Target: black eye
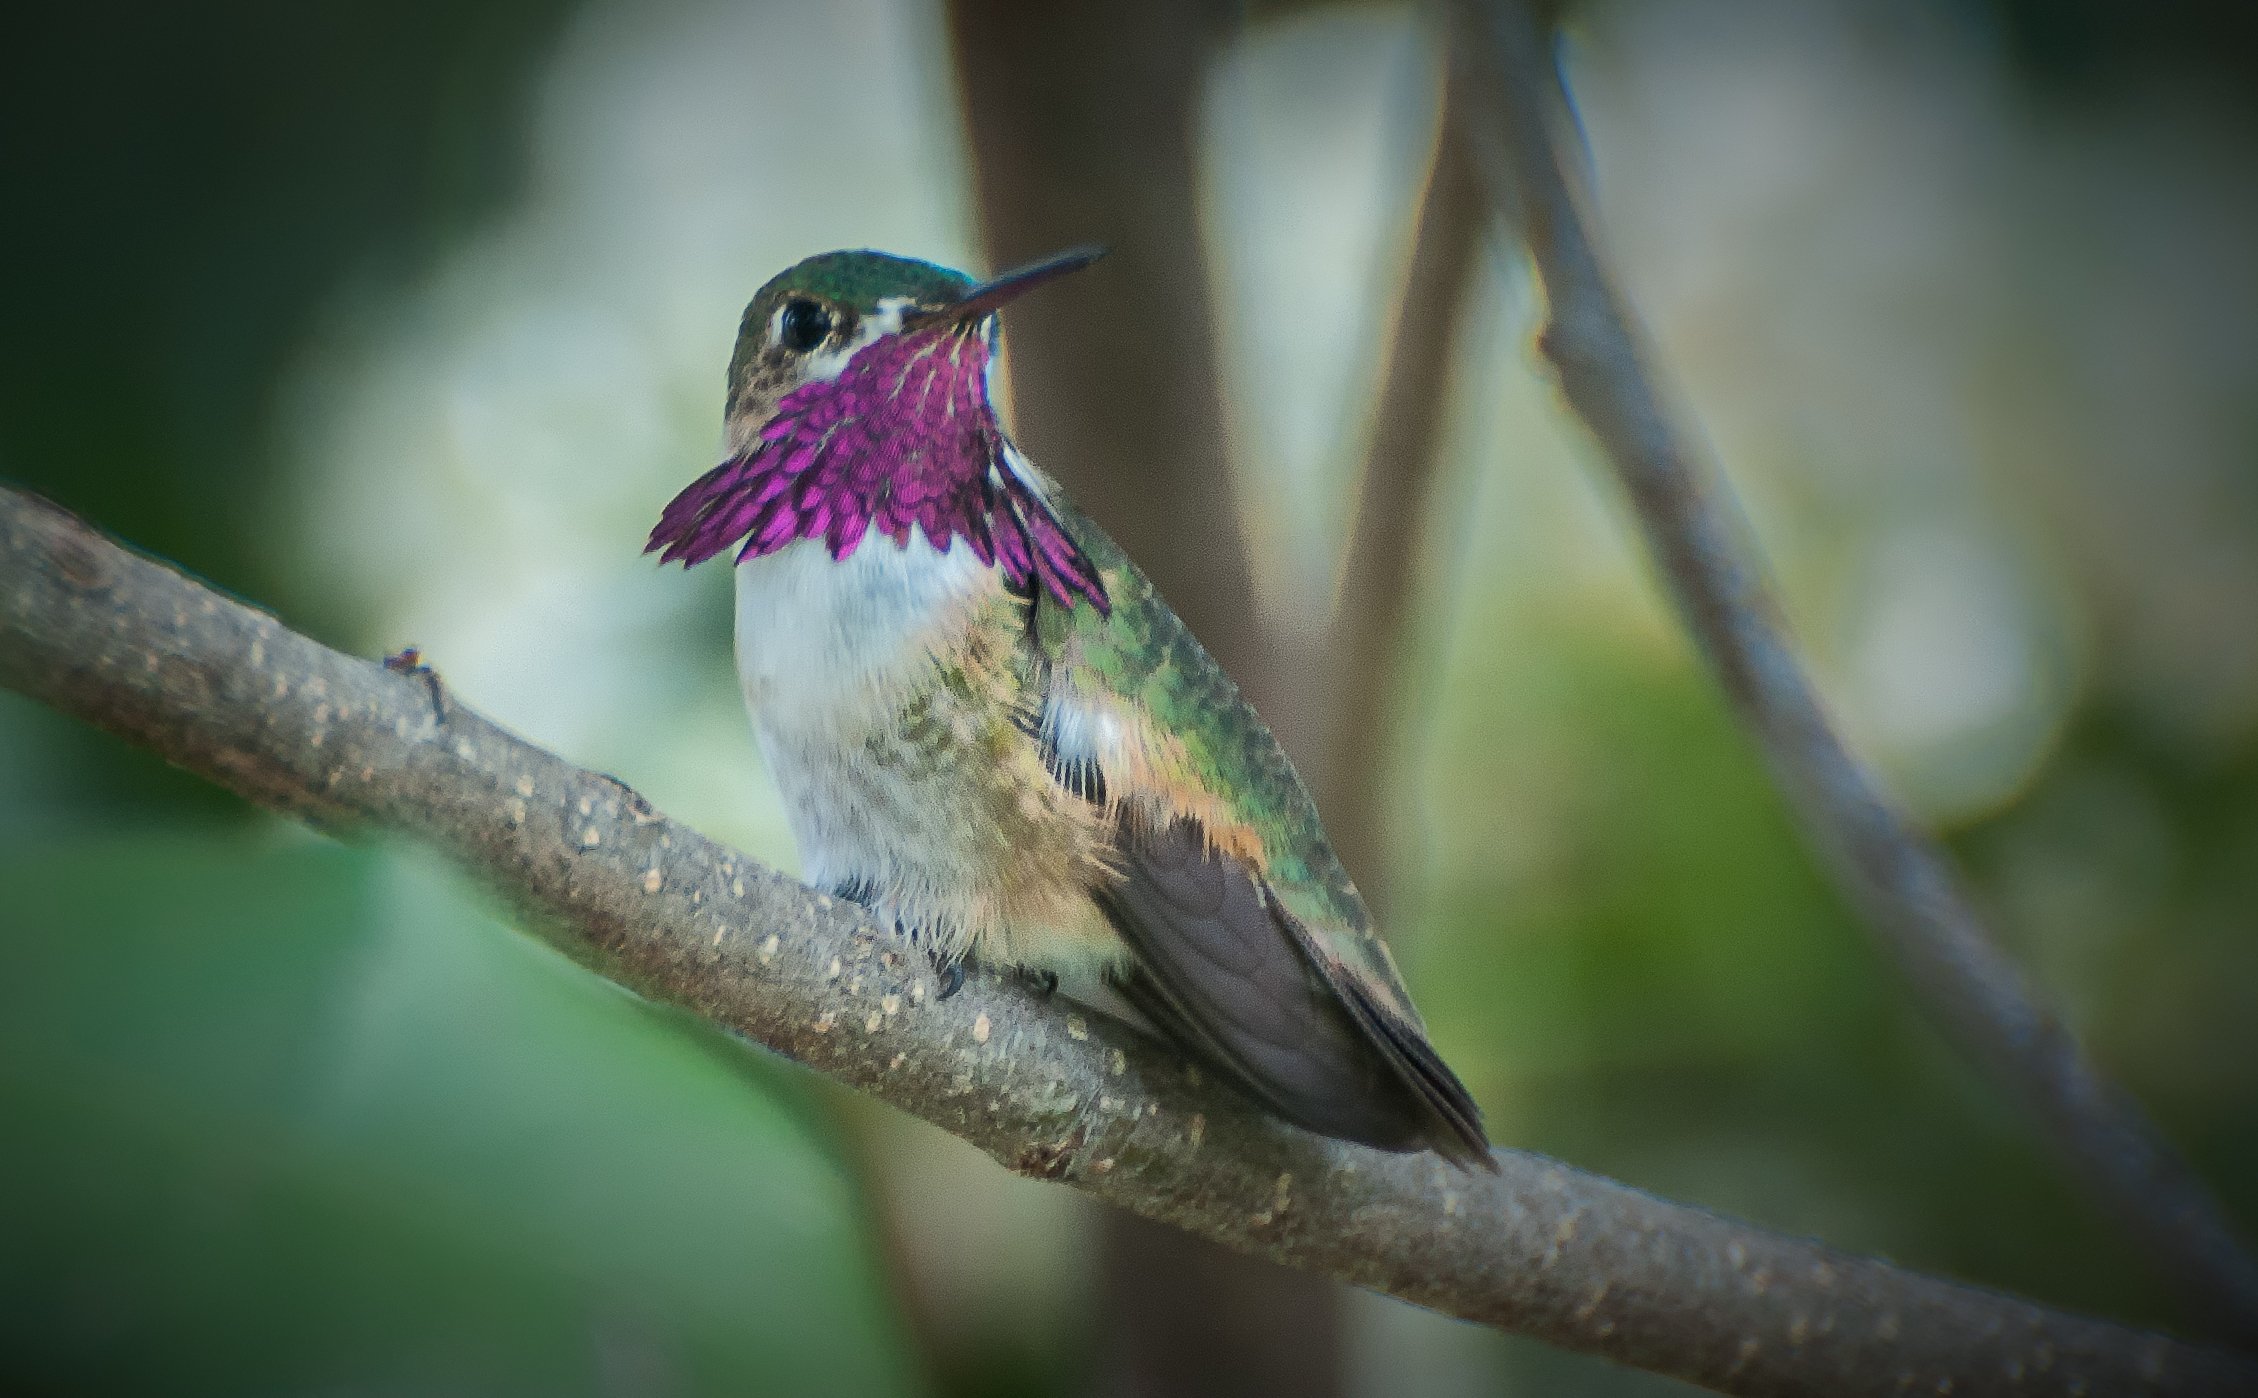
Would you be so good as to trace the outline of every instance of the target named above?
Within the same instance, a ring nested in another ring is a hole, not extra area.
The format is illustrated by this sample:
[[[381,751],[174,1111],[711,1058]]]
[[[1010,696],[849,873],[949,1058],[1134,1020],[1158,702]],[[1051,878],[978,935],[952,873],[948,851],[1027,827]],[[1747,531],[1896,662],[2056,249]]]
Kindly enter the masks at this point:
[[[834,328],[831,313],[821,303],[805,298],[793,298],[784,305],[779,328],[779,339],[782,346],[795,352],[804,353],[820,345]]]

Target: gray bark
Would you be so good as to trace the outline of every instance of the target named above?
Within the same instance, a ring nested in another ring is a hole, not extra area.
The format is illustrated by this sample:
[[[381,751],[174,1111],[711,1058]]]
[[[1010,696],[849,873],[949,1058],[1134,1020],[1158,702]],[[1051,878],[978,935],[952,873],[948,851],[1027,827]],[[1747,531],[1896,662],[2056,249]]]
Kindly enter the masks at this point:
[[[448,701],[425,677],[343,655],[106,538],[43,500],[0,488],[0,682],[143,746],[256,802],[335,832],[388,831],[412,837],[461,863],[519,908],[528,927],[585,964],[650,998],[679,1006],[966,1139],[1005,1165],[1255,1256],[1576,1349],[1744,1394],[2232,1394],[2258,1391],[2258,1366],[2247,1358],[1961,1286],[1677,1205],[1534,1155],[1500,1149],[1494,1177],[1316,1138],[1268,1118],[1127,1029],[982,975],[942,1002],[929,966],[851,906],[810,890],[674,822],[613,780],[575,767]]]

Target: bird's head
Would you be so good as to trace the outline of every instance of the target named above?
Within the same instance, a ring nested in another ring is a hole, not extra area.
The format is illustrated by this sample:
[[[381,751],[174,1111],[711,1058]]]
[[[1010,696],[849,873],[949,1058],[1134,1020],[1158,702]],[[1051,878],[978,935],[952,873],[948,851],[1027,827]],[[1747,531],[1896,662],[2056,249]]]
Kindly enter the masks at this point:
[[[1092,263],[1100,253],[1077,249],[983,283],[935,264],[878,252],[845,250],[807,258],[769,280],[746,308],[727,377],[726,459],[669,503],[647,546],[665,561],[700,562],[743,542],[739,560],[771,553],[801,539],[822,539],[835,558],[844,559],[875,534],[907,547],[914,532],[941,550],[960,537],[980,560],[1003,568],[1016,584],[1037,579],[1067,605],[1078,595],[1105,606],[1095,570],[1066,537],[997,424],[988,385],[998,308],[1030,289]]]

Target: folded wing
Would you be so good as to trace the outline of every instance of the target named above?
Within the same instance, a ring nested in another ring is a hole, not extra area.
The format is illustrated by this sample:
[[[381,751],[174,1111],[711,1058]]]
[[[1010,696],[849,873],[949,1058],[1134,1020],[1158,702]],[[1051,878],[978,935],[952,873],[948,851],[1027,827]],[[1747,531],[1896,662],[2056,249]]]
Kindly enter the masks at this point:
[[[1472,1099],[1419,1033],[1361,989],[1356,978],[1323,952],[1243,863],[1212,848],[1196,824],[1178,820],[1159,830],[1131,833],[1124,842],[1122,879],[1104,895],[1107,911],[1137,960],[1119,982],[1123,994],[1161,1028],[1280,1117],[1318,1133],[1390,1150],[1431,1148],[1461,1164],[1488,1164],[1488,1146]]]
[[[1071,790],[1105,808],[1113,822],[1117,870],[1099,898],[1135,958],[1119,988],[1163,1031],[1281,1117],[1319,1133],[1393,1150],[1430,1148],[1461,1164],[1489,1166],[1488,1144],[1470,1094],[1434,1052],[1350,881],[1327,844],[1310,798],[1270,733],[1214,662],[1108,537],[1079,514],[1062,507],[1059,518],[1102,571],[1113,605],[1109,615],[1035,596],[1029,634],[1033,689],[1044,696],[1039,732],[1052,773]]]

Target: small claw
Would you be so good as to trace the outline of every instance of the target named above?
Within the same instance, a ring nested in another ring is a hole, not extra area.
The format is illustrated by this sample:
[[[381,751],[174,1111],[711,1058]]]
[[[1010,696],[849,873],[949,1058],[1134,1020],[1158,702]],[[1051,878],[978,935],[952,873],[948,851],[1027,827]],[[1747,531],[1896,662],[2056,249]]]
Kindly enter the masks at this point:
[[[1054,971],[1022,968],[1018,974],[1038,1000],[1048,1000],[1056,994],[1060,983],[1058,974]]]
[[[947,1000],[960,990],[964,982],[966,973],[961,959],[936,962],[935,969],[939,982],[938,1000]]]
[[[443,727],[448,721],[448,706],[443,683],[435,670],[424,662],[419,647],[409,646],[384,658],[383,667],[391,672],[419,677],[424,681],[430,698],[435,722]]]

